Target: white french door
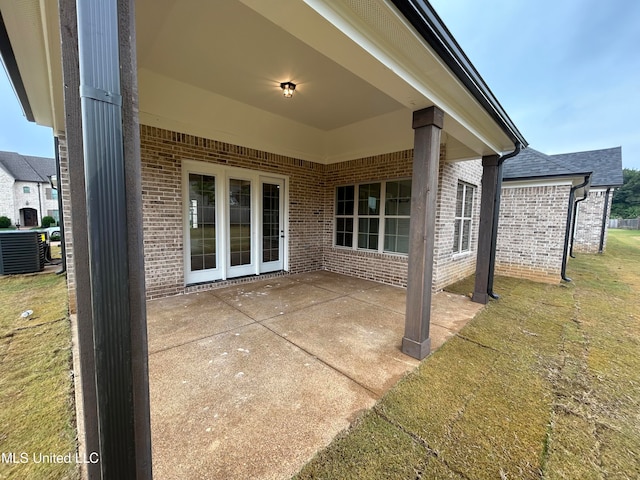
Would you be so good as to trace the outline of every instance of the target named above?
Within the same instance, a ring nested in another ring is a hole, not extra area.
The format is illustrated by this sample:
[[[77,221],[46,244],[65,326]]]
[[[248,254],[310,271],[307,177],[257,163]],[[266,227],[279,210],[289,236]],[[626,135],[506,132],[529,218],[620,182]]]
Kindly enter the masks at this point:
[[[285,229],[284,214],[284,179],[270,178],[263,177],[260,182],[261,198],[261,209],[260,214],[262,218],[260,224],[261,228],[260,235],[261,239],[260,266],[261,273],[282,270],[284,269]]]
[[[183,195],[185,199],[184,224],[185,284],[191,284],[282,270],[286,268],[286,177],[262,175],[258,172],[190,161],[183,161]]]

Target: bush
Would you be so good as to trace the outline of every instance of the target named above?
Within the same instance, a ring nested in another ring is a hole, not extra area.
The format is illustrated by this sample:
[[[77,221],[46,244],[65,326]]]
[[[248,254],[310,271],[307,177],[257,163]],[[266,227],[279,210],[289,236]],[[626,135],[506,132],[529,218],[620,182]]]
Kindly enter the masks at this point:
[[[47,228],[51,226],[55,226],[56,224],[56,220],[51,216],[44,216],[42,220],[42,226],[43,228]]]
[[[11,225],[11,221],[8,217],[4,216],[0,216],[0,228],[9,228]]]

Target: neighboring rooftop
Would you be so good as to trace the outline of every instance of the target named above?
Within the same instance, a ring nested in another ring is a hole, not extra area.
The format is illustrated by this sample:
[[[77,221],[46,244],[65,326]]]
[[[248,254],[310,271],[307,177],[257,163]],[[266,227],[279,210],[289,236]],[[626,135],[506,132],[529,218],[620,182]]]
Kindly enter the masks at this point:
[[[14,152],[10,152],[0,151],[0,165],[17,181],[49,183],[49,176],[56,174],[56,169],[55,160],[51,158],[28,156],[21,155]]]
[[[505,162],[504,167],[503,179],[508,181],[538,178],[565,177],[592,173],[591,186],[595,187],[602,186],[619,186],[623,184],[621,147],[553,155],[548,155],[531,148],[524,149],[521,153]]]
[[[551,155],[551,158],[563,164],[569,165],[573,168],[579,171],[592,171],[593,173],[591,184],[593,187],[604,186],[623,186],[622,151],[621,147],[615,147],[613,148],[562,154]]]

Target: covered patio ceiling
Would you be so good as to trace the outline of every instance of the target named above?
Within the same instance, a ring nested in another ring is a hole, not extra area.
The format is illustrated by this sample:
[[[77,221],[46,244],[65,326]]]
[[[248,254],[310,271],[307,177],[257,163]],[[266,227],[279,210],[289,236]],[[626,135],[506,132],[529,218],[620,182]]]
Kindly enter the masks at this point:
[[[307,0],[227,0],[223,2],[204,2],[200,0],[136,0],[136,14],[140,123],[321,163],[330,163],[413,148],[412,112],[435,104],[446,113],[442,139],[448,161],[463,160],[513,150],[513,141],[448,66],[391,1],[378,2]],[[58,13],[55,5],[33,0],[12,1],[0,0],[2,12],[35,122],[53,127],[55,133],[64,131]],[[279,85],[287,80],[298,84],[293,99],[284,99]]]

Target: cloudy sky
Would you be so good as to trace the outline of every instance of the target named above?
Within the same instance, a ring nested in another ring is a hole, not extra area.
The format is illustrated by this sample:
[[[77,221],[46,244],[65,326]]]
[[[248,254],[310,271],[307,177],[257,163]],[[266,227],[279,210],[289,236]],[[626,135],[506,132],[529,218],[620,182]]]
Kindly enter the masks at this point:
[[[622,146],[624,167],[640,169],[640,2],[623,0],[430,0],[434,7],[500,102],[533,148],[548,154],[562,153]],[[13,151],[36,156],[53,156],[52,130],[26,122],[4,72],[0,70],[0,150]]]
[[[640,169],[640,2],[623,0],[430,0],[433,6],[502,105],[532,147],[544,153],[555,154],[622,146],[623,167]]]

